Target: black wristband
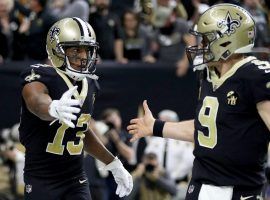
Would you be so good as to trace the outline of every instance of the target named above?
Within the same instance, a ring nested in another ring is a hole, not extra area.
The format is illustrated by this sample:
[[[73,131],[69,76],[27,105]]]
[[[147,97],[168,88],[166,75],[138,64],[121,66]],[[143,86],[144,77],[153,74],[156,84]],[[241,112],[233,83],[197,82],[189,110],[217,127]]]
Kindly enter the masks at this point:
[[[163,132],[163,128],[165,124],[165,122],[158,119],[156,119],[154,123],[153,132],[153,136],[159,137],[163,137],[163,133],[161,132]]]

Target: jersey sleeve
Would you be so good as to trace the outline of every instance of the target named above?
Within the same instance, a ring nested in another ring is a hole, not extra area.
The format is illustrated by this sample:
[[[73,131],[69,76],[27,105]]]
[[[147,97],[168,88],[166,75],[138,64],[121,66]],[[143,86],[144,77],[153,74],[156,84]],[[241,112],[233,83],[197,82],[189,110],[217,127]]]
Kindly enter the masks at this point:
[[[255,103],[262,102],[260,101],[270,100],[270,64],[268,63],[269,62],[256,60],[255,65],[250,67],[253,67],[252,74],[250,74],[250,78],[248,80],[248,84],[250,88],[253,99]]]
[[[23,86],[29,83],[34,82],[40,82],[46,85],[46,83],[48,83],[51,76],[48,69],[49,67],[42,65],[31,65],[21,72],[20,77],[21,85]]]

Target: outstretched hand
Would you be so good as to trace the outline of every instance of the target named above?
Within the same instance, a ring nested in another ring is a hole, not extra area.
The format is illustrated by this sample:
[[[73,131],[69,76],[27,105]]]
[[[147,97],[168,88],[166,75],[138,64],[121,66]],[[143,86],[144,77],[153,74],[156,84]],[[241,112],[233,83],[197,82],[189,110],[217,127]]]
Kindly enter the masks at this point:
[[[72,128],[75,128],[75,126],[72,120],[76,120],[77,118],[76,114],[80,112],[80,108],[77,107],[81,104],[80,103],[79,100],[72,99],[72,97],[77,91],[77,87],[79,86],[74,86],[64,93],[60,99],[61,100],[53,100],[50,105],[48,111],[51,116],[63,122],[67,125]]]
[[[149,108],[146,100],[144,100],[143,105],[144,113],[143,117],[139,118],[132,119],[130,122],[130,124],[127,128],[128,132],[133,135],[130,141],[133,142],[142,137],[149,136],[151,136],[153,133],[153,128],[155,120],[150,109]]]

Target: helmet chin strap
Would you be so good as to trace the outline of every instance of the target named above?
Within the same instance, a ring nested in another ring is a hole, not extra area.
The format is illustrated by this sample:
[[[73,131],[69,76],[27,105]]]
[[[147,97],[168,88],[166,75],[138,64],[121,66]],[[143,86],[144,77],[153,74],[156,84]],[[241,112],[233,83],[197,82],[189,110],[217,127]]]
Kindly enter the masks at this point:
[[[67,75],[71,78],[76,81],[80,81],[84,79],[86,76],[85,74],[74,72],[77,70],[72,69],[72,68],[70,64],[69,60],[67,56],[65,56],[66,64],[67,65],[65,71]]]
[[[81,81],[86,77],[96,80],[99,78],[97,75],[93,74],[82,73],[72,68],[70,64],[69,60],[67,56],[65,56],[66,64],[67,65],[65,71],[66,74],[71,78],[76,81]]]
[[[210,76],[209,68],[208,68],[207,64],[203,63],[203,55],[199,55],[198,57],[197,55],[193,61],[193,65],[195,65],[195,67],[193,69],[194,72],[200,70],[204,70],[206,67],[207,73],[207,80],[208,82],[212,82]]]
[[[199,70],[203,70],[208,66],[204,63],[203,62],[203,55],[198,55],[194,58],[193,63],[194,66],[196,66],[192,69],[195,71]]]

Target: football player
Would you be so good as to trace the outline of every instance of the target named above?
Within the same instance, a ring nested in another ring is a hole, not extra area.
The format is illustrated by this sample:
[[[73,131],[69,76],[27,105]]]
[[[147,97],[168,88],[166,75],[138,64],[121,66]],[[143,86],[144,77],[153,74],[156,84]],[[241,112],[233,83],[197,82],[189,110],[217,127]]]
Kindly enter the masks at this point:
[[[95,34],[90,24],[78,18],[65,18],[55,23],[50,29],[47,36],[47,50],[49,58],[52,62],[52,66],[39,64],[31,66],[21,73],[22,82],[22,105],[20,129],[20,140],[26,149],[24,174],[25,188],[25,200],[91,200],[88,183],[83,167],[83,154],[84,150],[107,165],[102,170],[110,170],[112,173],[118,186],[115,193],[121,197],[128,195],[132,191],[133,184],[131,176],[126,170],[118,158],[113,156],[102,144],[92,131],[87,127],[90,121],[96,94],[98,90],[97,76],[94,74],[98,47]]]
[[[143,104],[145,115],[141,118],[132,119],[128,128],[129,132],[133,135],[133,141],[141,137],[150,135],[195,142],[194,153],[195,157],[191,181],[186,194],[186,200],[250,200],[261,199],[262,187],[265,181],[264,167],[270,135],[270,64],[265,61],[261,61],[254,57],[250,57],[245,54],[251,52],[255,38],[255,24],[251,15],[241,7],[230,4],[217,4],[210,8],[201,15],[195,28],[192,32],[196,36],[202,38],[199,46],[188,47],[186,51],[188,56],[197,70],[201,71],[200,91],[195,119],[175,123],[159,121],[154,119],[145,100]]]

